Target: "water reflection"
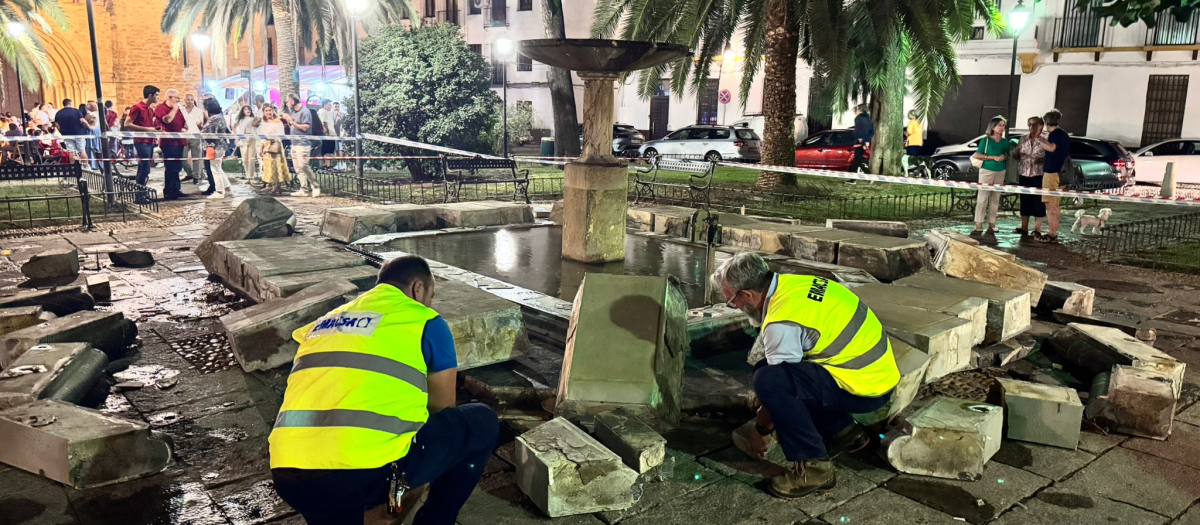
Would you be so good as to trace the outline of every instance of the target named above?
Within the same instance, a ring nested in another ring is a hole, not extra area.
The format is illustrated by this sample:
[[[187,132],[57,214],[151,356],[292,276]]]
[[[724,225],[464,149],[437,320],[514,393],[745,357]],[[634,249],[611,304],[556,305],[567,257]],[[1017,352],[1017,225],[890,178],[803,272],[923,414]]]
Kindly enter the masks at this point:
[[[704,249],[632,235],[626,236],[626,261],[603,264],[587,264],[561,259],[562,232],[560,227],[538,227],[395,239],[387,243],[387,249],[412,253],[566,300],[572,301],[586,273],[603,273],[621,275],[673,275],[683,283],[683,291],[691,307],[703,305]]]

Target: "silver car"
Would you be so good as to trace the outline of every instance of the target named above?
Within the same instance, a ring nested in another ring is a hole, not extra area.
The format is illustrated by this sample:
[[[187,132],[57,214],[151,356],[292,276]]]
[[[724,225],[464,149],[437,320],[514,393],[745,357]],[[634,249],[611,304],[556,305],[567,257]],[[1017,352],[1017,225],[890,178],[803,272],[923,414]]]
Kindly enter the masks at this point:
[[[639,149],[639,154],[645,158],[664,156],[668,158],[697,159],[702,158],[709,161],[734,160],[758,163],[761,159],[760,138],[754,130],[741,127],[709,125],[694,125],[672,132],[660,139],[644,143]]]

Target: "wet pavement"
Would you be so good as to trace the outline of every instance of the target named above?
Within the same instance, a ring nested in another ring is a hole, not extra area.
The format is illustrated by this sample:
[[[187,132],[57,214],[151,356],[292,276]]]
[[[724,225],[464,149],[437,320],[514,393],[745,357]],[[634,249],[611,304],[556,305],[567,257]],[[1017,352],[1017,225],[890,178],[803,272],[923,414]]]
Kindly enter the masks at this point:
[[[870,450],[839,459],[838,485],[833,491],[797,501],[780,501],[762,492],[762,483],[780,467],[750,460],[732,448],[727,436],[742,416],[709,411],[686,417],[678,429],[665,434],[673,467],[661,481],[644,484],[640,501],[630,510],[549,520],[516,488],[512,438],[548,414],[538,411],[505,411],[503,444],[489,463],[484,479],[460,515],[460,524],[572,523],[613,524],[783,523],[813,525],[923,523],[927,524],[992,523],[1014,524],[1096,522],[1196,525],[1200,520],[1200,404],[1200,278],[1091,262],[1068,247],[1025,243],[1014,234],[1002,233],[987,243],[1014,252],[1055,279],[1082,282],[1096,288],[1096,314],[1143,320],[1158,329],[1157,347],[1189,365],[1173,437],[1165,442],[1085,431],[1077,451],[1009,441],[986,468],[983,480],[975,483],[897,475]],[[69,489],[39,476],[0,465],[0,524],[297,524],[303,521],[275,495],[270,481],[266,439],[282,398],[286,370],[247,374],[233,363],[217,317],[246,304],[208,277],[191,250],[251,191],[240,185],[235,199],[181,201],[164,205],[157,215],[126,223],[104,223],[94,232],[13,232],[24,236],[0,239],[0,295],[18,291],[24,280],[17,268],[32,255],[51,246],[70,246],[94,255],[83,265],[80,280],[102,271],[111,277],[113,302],[97,308],[119,310],[139,325],[139,344],[126,358],[116,361],[90,404],[111,415],[147,422],[172,440],[176,456],[165,472],[135,481],[85,490]],[[281,198],[298,215],[298,234],[316,235],[323,208],[358,204],[342,199]],[[126,248],[151,250],[157,261],[150,269],[113,268],[103,253]],[[977,396],[990,373],[978,373],[938,387]],[[1057,326],[1037,319],[1031,334],[1043,338]],[[1016,225],[1006,217],[1002,232]],[[108,393],[117,382],[126,386]]]

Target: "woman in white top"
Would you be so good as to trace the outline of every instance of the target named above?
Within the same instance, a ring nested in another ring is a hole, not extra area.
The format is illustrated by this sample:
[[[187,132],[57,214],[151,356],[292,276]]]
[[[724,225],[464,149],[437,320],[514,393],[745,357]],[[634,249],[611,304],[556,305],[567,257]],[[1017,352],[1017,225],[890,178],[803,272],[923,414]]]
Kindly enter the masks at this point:
[[[238,139],[238,146],[242,154],[243,168],[249,184],[256,185],[259,180],[258,171],[258,143],[256,138]],[[257,119],[251,106],[243,105],[234,121],[234,133],[250,135],[257,133]]]
[[[267,192],[276,195],[282,194],[285,186],[290,180],[287,165],[283,153],[282,143],[280,139],[264,139],[259,142],[259,154],[262,159],[262,178],[267,187]],[[257,128],[258,134],[281,136],[285,134],[284,125],[278,114],[278,110],[273,105],[264,105],[263,114]]]

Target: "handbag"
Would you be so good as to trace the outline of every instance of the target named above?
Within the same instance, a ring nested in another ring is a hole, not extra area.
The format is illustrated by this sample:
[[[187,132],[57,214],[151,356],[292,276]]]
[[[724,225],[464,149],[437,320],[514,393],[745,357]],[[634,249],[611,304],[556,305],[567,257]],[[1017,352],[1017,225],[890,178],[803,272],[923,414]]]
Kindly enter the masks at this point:
[[[970,162],[973,167],[977,169],[982,169],[984,159],[977,158],[975,155],[970,155]],[[984,155],[987,155],[987,146],[989,138],[985,137],[984,142]]]

